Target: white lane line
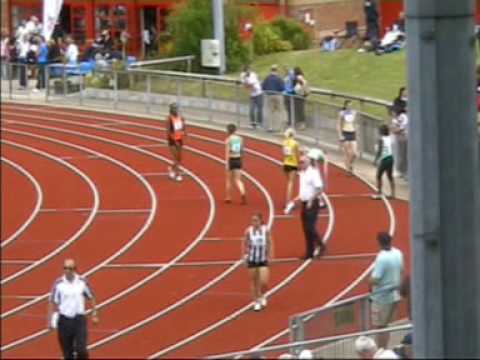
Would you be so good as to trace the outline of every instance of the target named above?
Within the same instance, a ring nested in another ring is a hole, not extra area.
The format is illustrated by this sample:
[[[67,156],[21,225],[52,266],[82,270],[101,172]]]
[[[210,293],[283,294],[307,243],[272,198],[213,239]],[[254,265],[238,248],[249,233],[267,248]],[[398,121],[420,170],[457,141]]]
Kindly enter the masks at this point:
[[[175,267],[191,267],[218,266],[231,265],[236,263],[239,259],[233,259],[231,260],[209,260],[185,262],[178,262],[171,266]],[[329,255],[314,259],[314,261],[320,261],[318,262],[328,261],[351,260],[361,260],[371,258],[376,256],[376,253],[360,253],[356,254]],[[160,268],[166,266],[166,263],[126,263],[124,264],[110,264],[105,266],[105,268],[135,269],[154,268]],[[299,262],[303,262],[304,260],[300,258],[290,257],[288,258],[274,258],[268,263],[273,264],[277,264]]]
[[[92,208],[43,208],[39,211],[42,213],[49,213],[68,212],[88,212],[92,211]]]
[[[293,214],[276,214],[275,217],[277,219],[294,219],[299,218],[299,215]],[[325,213],[319,213],[317,217],[322,218],[328,218],[329,216],[329,214],[328,213],[324,214]]]
[[[108,263],[124,253],[140,239],[153,222],[157,209],[157,202],[156,195],[149,183],[134,170],[129,167],[122,162],[112,158],[106,155],[102,155],[108,160],[137,178],[144,186],[149,194],[152,206],[151,208],[151,212],[144,225],[136,235],[117,252],[103,262],[92,268],[82,275],[86,277],[100,269],[103,265]],[[84,151],[93,154],[101,154],[97,152],[82,146],[76,145],[44,136],[36,135],[26,132],[12,130],[2,129],[5,132],[20,134],[48,141]],[[49,293],[47,293],[32,301],[17,307],[1,314],[0,318],[4,319],[18,312],[43,300],[48,298]],[[94,206],[92,212],[93,215],[98,211],[99,205],[99,197],[93,182],[89,181],[95,190],[94,197]],[[46,257],[50,259],[69,245],[67,242]],[[69,167],[73,167],[71,164],[65,163]],[[32,126],[36,128],[39,127],[38,125]],[[3,351],[6,347],[2,347]]]
[[[25,222],[12,234],[9,237],[2,241],[0,247],[2,248],[9,244],[13,241],[29,227],[32,223],[38,214],[43,203],[43,199],[44,197],[42,189],[36,178],[32,175],[20,165],[2,156],[0,160],[11,166],[26,177],[27,177],[34,187],[36,194],[36,201],[31,213]]]
[[[154,272],[135,284],[97,305],[98,309],[110,304],[129,294],[169,269],[171,263],[173,264],[187,255],[195,248],[209,230],[213,221],[216,210],[215,201],[211,192],[206,184],[195,174],[184,168],[183,171],[193,178],[202,188],[207,195],[210,207],[208,218],[203,228],[200,232],[196,239],[175,258],[166,266]],[[172,161],[164,157],[154,153],[115,141],[96,136],[73,132],[87,138],[93,138],[106,143],[115,145],[139,152],[171,165]],[[0,350],[4,351],[20,345],[37,338],[48,333],[50,331],[48,330],[42,330],[11,343],[4,346]],[[107,260],[84,275],[85,276],[89,275],[110,262],[128,250],[130,246],[126,246]],[[33,302],[25,306],[19,307],[17,311],[34,304]],[[144,232],[140,232],[138,238],[142,237]],[[57,131],[65,132],[67,130],[61,130],[54,128]],[[43,119],[43,118],[35,116],[29,116],[31,117]],[[25,123],[21,123],[25,125],[34,126]],[[135,243],[137,238],[132,239]],[[156,200],[155,207],[156,209]]]
[[[374,194],[373,190],[371,193],[357,193],[347,194],[349,193],[343,194],[329,194],[327,195],[331,198],[346,198],[365,197],[370,197]]]
[[[142,144],[134,145],[135,147],[142,148],[149,148],[162,147],[166,147],[169,145],[165,143],[159,143],[157,144]]]
[[[167,172],[151,172],[147,173],[142,173],[143,176],[148,177],[163,176],[167,176],[170,174]]]
[[[104,157],[99,155],[86,155],[84,156],[63,156],[59,157],[60,159],[68,161],[75,160],[96,160],[100,159],[104,160]]]
[[[2,294],[0,297],[4,299],[14,299],[25,300],[29,300],[34,299],[38,297],[38,295],[6,295]]]
[[[17,260],[11,259],[13,260],[7,259],[1,259],[0,262],[0,264],[5,265],[26,265],[34,263],[37,260]]]
[[[206,237],[202,240],[207,241],[241,241],[245,239],[242,237]]]
[[[66,167],[82,178],[89,186],[93,194],[93,204],[92,209],[88,217],[80,228],[69,238],[54,250],[34,263],[27,266],[1,280],[0,284],[4,286],[15,279],[29,272],[48,261],[54,257],[76,241],[77,239],[81,237],[92,223],[97,213],[99,206],[99,196],[97,188],[93,182],[84,172],[70,164],[46,152],[24,145],[2,139],[1,140],[2,143],[30,152],[35,153],[41,156],[58,163]],[[2,132],[21,134],[26,135],[22,132],[19,132],[2,128]],[[0,315],[1,320],[6,317],[9,312],[5,312]]]

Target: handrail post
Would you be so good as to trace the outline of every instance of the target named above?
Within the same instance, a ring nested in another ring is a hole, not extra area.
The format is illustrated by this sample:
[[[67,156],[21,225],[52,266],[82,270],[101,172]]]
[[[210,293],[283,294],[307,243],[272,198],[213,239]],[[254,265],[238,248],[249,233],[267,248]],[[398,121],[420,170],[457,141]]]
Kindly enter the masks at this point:
[[[151,93],[152,87],[151,80],[151,76],[152,75],[148,74],[146,76],[146,91],[147,89],[146,95],[146,99],[145,97],[146,103],[146,112],[149,113],[151,112]]]
[[[51,66],[47,64],[45,67],[45,102],[47,102],[49,101],[50,89],[50,74]]]
[[[241,106],[240,101],[241,103],[240,96],[240,87],[238,83],[235,83],[235,92],[236,106],[237,128],[240,128],[241,120]]]
[[[113,85],[114,95],[113,104],[113,108],[116,109],[118,108],[118,71],[114,70],[113,71]]]
[[[62,78],[63,84],[63,95],[65,98],[68,90],[67,85],[66,69],[66,66],[67,65],[63,64]]]
[[[13,66],[14,66],[13,64],[9,62],[7,65],[8,67],[9,89],[9,97],[11,101],[13,98]]]

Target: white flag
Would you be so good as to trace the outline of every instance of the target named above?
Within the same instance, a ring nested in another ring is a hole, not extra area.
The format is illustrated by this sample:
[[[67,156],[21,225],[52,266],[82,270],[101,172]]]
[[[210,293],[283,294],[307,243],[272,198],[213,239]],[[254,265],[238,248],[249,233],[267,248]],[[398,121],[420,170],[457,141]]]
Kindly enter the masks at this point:
[[[50,39],[59,16],[63,4],[63,0],[43,0],[43,35],[47,41]]]

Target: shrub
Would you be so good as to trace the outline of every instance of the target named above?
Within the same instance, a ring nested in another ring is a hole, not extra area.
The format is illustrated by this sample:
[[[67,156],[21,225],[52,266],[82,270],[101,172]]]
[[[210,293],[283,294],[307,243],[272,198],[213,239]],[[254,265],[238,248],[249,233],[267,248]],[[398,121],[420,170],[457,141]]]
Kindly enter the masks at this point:
[[[313,41],[311,33],[305,29],[303,25],[296,20],[280,17],[271,23],[275,30],[275,31],[279,33],[282,39],[290,42],[295,50],[307,49],[311,47]]]
[[[281,36],[277,30],[272,25],[268,24],[262,24],[255,27],[253,41],[254,50],[255,54],[260,55],[267,54],[275,52],[286,51],[292,50],[292,45],[289,41],[283,40]]]

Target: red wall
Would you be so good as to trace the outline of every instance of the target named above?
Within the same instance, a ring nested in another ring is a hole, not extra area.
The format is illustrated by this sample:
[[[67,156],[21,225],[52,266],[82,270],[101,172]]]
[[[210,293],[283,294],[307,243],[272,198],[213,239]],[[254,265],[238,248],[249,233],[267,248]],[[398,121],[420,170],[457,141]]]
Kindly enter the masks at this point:
[[[380,0],[380,6],[379,8],[381,19],[380,27],[382,32],[382,34],[386,27],[389,27],[397,20],[399,12],[403,11],[404,7],[404,0]],[[480,0],[476,0],[476,23],[480,25]]]

